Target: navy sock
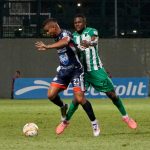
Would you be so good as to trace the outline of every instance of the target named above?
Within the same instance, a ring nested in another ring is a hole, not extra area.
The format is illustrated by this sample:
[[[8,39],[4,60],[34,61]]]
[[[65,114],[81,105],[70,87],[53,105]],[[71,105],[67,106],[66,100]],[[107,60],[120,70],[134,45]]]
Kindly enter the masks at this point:
[[[87,114],[90,120],[93,121],[96,119],[95,115],[93,111],[93,109],[91,103],[87,100],[85,101],[87,102],[82,105],[83,108]]]
[[[60,107],[63,107],[64,105],[62,100],[61,100],[59,95],[58,95],[52,100],[50,101],[52,102],[56,105]]]

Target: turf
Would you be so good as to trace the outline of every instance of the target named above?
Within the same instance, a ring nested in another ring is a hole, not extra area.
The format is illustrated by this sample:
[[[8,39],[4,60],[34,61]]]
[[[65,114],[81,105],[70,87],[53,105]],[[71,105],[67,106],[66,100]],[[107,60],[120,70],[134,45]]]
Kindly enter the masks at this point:
[[[101,125],[101,135],[98,137],[93,137],[92,132],[91,125],[85,113],[81,106],[77,111],[71,121],[70,125],[62,135],[58,136],[55,133],[55,126],[59,123],[60,119],[60,115],[59,108],[51,103],[47,100],[0,100],[0,150],[149,150],[150,148],[150,99],[131,99],[123,100],[127,110],[130,115],[135,118],[138,123],[138,129],[134,130],[129,129],[121,120],[120,114],[116,108],[112,105],[111,101],[106,99],[104,100],[91,100],[95,113]],[[32,122],[36,123],[39,127],[40,131],[38,137],[27,137],[23,136],[22,131],[22,127],[28,122]],[[70,103],[70,100],[65,100],[65,102]]]

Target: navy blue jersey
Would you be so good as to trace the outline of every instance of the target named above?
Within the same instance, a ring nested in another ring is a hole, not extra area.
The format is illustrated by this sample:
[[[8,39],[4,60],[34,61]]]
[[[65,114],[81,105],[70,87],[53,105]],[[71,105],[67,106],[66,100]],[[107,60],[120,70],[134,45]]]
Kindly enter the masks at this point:
[[[66,37],[67,37],[69,42],[68,45],[58,49],[57,50],[58,56],[59,54],[60,66],[62,68],[71,68],[69,67],[73,68],[71,67],[76,68],[82,68],[82,66],[79,60],[77,53],[77,49],[76,45],[73,40],[73,36],[72,36],[71,32],[70,32],[66,30],[62,30],[60,34],[56,37],[55,41],[58,41]]]

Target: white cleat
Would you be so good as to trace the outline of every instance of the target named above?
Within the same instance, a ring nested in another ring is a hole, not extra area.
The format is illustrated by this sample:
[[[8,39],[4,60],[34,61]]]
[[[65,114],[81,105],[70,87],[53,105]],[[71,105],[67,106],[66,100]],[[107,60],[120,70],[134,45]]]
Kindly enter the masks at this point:
[[[98,123],[94,124],[92,124],[93,131],[93,135],[96,137],[100,135],[100,129]]]

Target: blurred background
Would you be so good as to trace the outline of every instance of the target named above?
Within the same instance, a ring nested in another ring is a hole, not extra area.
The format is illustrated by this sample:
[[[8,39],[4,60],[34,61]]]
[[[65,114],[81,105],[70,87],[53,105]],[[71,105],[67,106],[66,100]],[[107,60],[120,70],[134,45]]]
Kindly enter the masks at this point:
[[[77,13],[84,13],[87,18],[89,25],[94,27],[98,29],[100,34],[100,37],[104,38],[117,37],[150,37],[150,0],[1,0],[0,3],[0,38],[17,37],[42,37],[44,36],[40,28],[43,21],[48,17],[54,17],[58,19],[62,27],[72,30],[73,28],[73,22],[72,17]]]
[[[57,55],[55,50],[51,50],[43,53],[37,52],[34,46],[34,42],[41,40],[47,43],[52,43],[54,40],[47,38],[41,27],[44,20],[48,18],[53,17],[57,19],[62,28],[66,28],[73,32],[74,31],[73,24],[73,17],[78,13],[83,13],[87,18],[88,26],[95,28],[99,31],[99,45],[100,55],[105,68],[111,73],[112,77],[150,77],[150,4],[150,0],[0,0],[0,72],[1,70],[0,79],[0,98],[10,97],[11,81],[13,75],[16,70],[20,70],[22,77],[28,78],[45,77],[53,77],[56,73],[56,68],[58,65]]]

